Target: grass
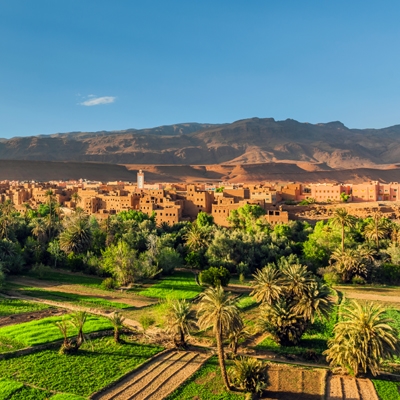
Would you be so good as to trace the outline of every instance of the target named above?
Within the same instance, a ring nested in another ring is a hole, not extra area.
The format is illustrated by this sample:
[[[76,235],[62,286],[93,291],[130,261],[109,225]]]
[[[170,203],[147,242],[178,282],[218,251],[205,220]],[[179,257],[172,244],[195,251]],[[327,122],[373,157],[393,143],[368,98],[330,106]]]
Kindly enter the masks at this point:
[[[87,397],[119,378],[162,350],[162,347],[135,344],[124,337],[126,344],[116,344],[111,337],[103,337],[84,344],[76,355],[60,355],[57,349],[51,349],[37,352],[21,357],[16,357],[5,360],[0,360],[0,376],[26,384],[32,385],[54,391],[72,394]]]
[[[138,294],[143,296],[162,299],[172,298],[177,299],[191,299],[197,296],[204,289],[197,285],[195,279],[194,274],[189,272],[180,272],[162,279],[157,283],[144,290],[139,291]]]
[[[66,284],[74,284],[81,285],[89,287],[102,289],[101,282],[102,284],[102,279],[98,277],[92,276],[94,277],[88,276],[76,275],[69,273],[68,274],[51,269],[48,270],[46,269],[45,273],[35,273],[35,271],[31,271],[26,275],[36,279],[61,283]]]
[[[45,318],[38,320],[4,327],[0,328],[0,353],[8,352],[36,345],[49,343],[63,338],[61,333],[55,324],[55,322],[63,321],[63,318],[70,319],[70,315],[64,316],[57,316]],[[112,326],[108,319],[91,315],[89,315],[84,326],[84,333],[88,333],[112,328]],[[68,336],[73,336],[77,334],[77,329],[71,326]]]
[[[55,291],[46,290],[38,288],[33,287],[17,286],[13,285],[13,290],[17,289],[22,294],[32,297],[59,302],[65,302],[76,303],[83,306],[91,307],[95,306],[99,308],[116,308],[120,309],[131,308],[131,306],[123,303],[110,301],[102,298],[78,294]]]
[[[0,379],[0,400],[35,400],[48,399],[51,395],[51,393],[44,390],[29,387],[19,382],[9,379]]]
[[[39,311],[44,310],[50,307],[47,305],[37,303],[33,303],[17,299],[7,299],[0,297],[0,317],[3,317],[22,313]]]
[[[396,382],[374,379],[372,379],[375,388],[380,399],[381,400],[400,400],[400,395],[399,391],[400,387],[400,382]]]
[[[228,392],[225,388],[221,375],[220,369],[218,365],[218,361],[216,357],[212,357],[187,381],[174,392],[165,399],[168,400],[190,400],[194,399],[199,400],[236,400],[245,399],[245,394],[241,393]]]
[[[242,311],[245,311],[250,309],[256,306],[257,304],[257,302],[251,297],[247,295],[243,296],[242,295],[236,303],[237,307]]]

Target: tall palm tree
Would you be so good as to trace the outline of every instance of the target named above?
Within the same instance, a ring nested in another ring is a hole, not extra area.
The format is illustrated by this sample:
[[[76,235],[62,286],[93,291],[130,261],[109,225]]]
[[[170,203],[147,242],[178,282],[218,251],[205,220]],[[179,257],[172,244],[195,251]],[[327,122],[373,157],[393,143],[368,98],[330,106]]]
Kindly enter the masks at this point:
[[[32,220],[30,225],[32,229],[32,234],[37,238],[38,242],[42,244],[46,242],[47,238],[47,227],[45,221],[41,218],[36,218]]]
[[[67,253],[83,253],[89,249],[91,245],[92,241],[92,232],[88,216],[84,215],[78,215],[67,221],[66,225],[66,229],[61,233],[59,237],[61,251],[62,250]]]
[[[224,360],[223,335],[228,333],[232,330],[236,329],[241,323],[241,318],[237,307],[234,302],[220,285],[219,287],[206,289],[200,296],[199,308],[197,313],[198,317],[198,324],[201,329],[213,328],[213,332],[216,338],[219,361],[222,376],[225,386],[229,389],[230,387]]]
[[[378,372],[380,366],[383,359],[392,357],[399,354],[400,349],[399,345],[398,332],[389,324],[394,322],[384,316],[385,310],[379,305],[372,303],[361,304],[353,300],[351,304],[343,310],[341,314],[342,320],[334,327],[334,338],[328,342],[328,349],[324,352],[332,366],[340,366],[350,369],[356,376],[361,372],[366,373],[369,371],[375,376]]]
[[[354,227],[355,223],[356,223],[356,219],[353,215],[349,214],[347,210],[344,208],[338,208],[334,210],[333,217],[331,221],[332,225],[336,227],[341,228],[342,238],[342,252],[344,251],[345,235],[345,227],[349,227],[350,228]]]
[[[186,245],[188,246],[190,250],[195,252],[199,251],[203,249],[207,246],[209,242],[208,238],[209,228],[207,227],[201,227],[194,223],[193,223],[186,233],[184,237],[186,241]]]
[[[281,275],[279,269],[273,264],[269,264],[262,269],[263,270],[259,270],[253,275],[254,279],[253,284],[252,282],[253,290],[250,295],[254,297],[257,302],[271,304],[280,297],[282,291],[281,284]]]
[[[186,347],[185,335],[189,334],[191,330],[195,328],[194,316],[191,309],[191,305],[188,301],[179,299],[174,299],[169,301],[167,315],[168,332],[174,334],[174,339],[175,343],[179,346]],[[179,337],[178,343],[175,338],[176,333]]]
[[[334,266],[336,270],[340,275],[343,282],[346,282],[350,280],[354,274],[364,275],[367,273],[363,258],[361,256],[360,252],[354,249],[346,249],[343,251],[338,248],[333,252],[331,256],[331,260],[334,260]]]
[[[385,237],[388,232],[388,226],[386,220],[383,218],[381,213],[376,212],[364,228],[364,233],[365,237],[369,240],[375,240],[376,248],[379,249],[379,240]]]
[[[74,201],[75,205],[75,210],[78,204],[82,199],[78,192],[73,192],[71,195],[71,199]]]

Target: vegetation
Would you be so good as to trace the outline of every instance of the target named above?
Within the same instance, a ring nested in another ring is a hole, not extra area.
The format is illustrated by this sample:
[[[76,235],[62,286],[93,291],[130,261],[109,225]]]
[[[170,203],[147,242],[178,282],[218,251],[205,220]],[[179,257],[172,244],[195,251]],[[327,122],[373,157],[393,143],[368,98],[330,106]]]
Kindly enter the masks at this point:
[[[21,357],[17,357],[6,360],[0,360],[0,376],[20,382],[56,391],[78,395],[86,397],[110,383],[141,364],[146,360],[163,349],[159,347],[135,344],[125,337],[123,345],[115,343],[112,337],[106,337],[82,344],[81,351],[72,356],[60,355],[56,349],[51,349],[37,352]]]
[[[226,287],[229,283],[230,279],[230,273],[226,268],[222,267],[216,268],[218,267],[211,267],[206,270],[202,271],[199,276],[199,280],[202,285],[209,286],[213,287],[222,286]]]
[[[0,328],[0,352],[6,352],[16,350],[27,347],[42,344],[49,343],[54,341],[63,339],[63,335],[55,324],[64,321],[71,321],[71,315],[63,316],[64,317],[59,316],[44,318],[40,320],[32,321],[14,325],[7,326]],[[85,328],[85,332],[88,333],[112,328],[112,326],[106,318],[89,315],[87,317]],[[73,328],[68,331],[68,337],[76,335],[78,332],[77,328]]]
[[[159,282],[146,289],[139,291],[138,294],[148,297],[152,297],[162,299],[172,298],[181,299],[191,299],[197,296],[203,289],[196,284],[194,273],[180,272],[172,276],[161,279]]]
[[[384,317],[384,309],[378,305],[370,303],[362,305],[353,300],[352,303],[341,311],[341,319],[334,329],[334,338],[328,342],[329,348],[325,353],[332,366],[340,366],[349,370],[356,376],[361,372],[365,373],[370,372],[375,376],[378,372],[383,359],[389,359],[398,354],[400,349],[397,330],[390,325],[393,321]]]
[[[223,380],[226,387],[229,390],[230,386],[225,365],[224,355],[223,336],[228,334],[229,332],[241,329],[243,324],[237,307],[227,293],[223,289],[221,286],[214,288],[210,288],[201,294],[200,305],[198,311],[198,324],[201,329],[205,329],[212,327],[217,343],[217,348],[220,367]]]
[[[45,310],[49,308],[49,306],[44,304],[30,302],[18,299],[6,299],[0,297],[0,317],[3,317],[18,314],[38,311]]]
[[[374,379],[372,381],[376,390],[380,400],[400,400],[400,394],[399,390],[400,386],[400,382],[396,382],[384,380]]]

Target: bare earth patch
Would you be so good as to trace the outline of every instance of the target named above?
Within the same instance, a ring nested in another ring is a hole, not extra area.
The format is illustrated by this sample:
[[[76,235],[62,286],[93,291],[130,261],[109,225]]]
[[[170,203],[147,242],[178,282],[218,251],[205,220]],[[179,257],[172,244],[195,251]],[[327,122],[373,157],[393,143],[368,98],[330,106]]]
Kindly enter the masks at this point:
[[[0,317],[0,327],[28,322],[34,320],[39,320],[51,316],[57,316],[65,314],[67,310],[52,308],[48,308],[50,309],[45,310],[16,314],[4,317]]]
[[[180,351],[169,351],[161,354],[153,359],[142,368],[137,371],[130,374],[123,380],[113,387],[100,394],[93,396],[94,400],[125,400],[129,399],[144,400],[160,400],[166,397],[176,389],[199,369],[206,359],[206,355],[198,352]]]
[[[327,400],[379,400],[373,385],[369,379],[364,379],[347,376],[332,375],[328,377],[327,383],[327,387],[326,396]]]

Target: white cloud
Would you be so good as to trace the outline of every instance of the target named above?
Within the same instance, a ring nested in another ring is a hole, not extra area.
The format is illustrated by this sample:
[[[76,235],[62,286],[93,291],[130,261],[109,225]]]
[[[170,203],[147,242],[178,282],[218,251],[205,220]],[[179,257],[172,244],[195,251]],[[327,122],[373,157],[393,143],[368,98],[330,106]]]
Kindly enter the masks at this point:
[[[93,95],[89,95],[90,99],[80,103],[80,105],[87,106],[94,106],[103,104],[107,104],[114,103],[116,99],[116,97],[111,96],[97,97],[93,98]]]

